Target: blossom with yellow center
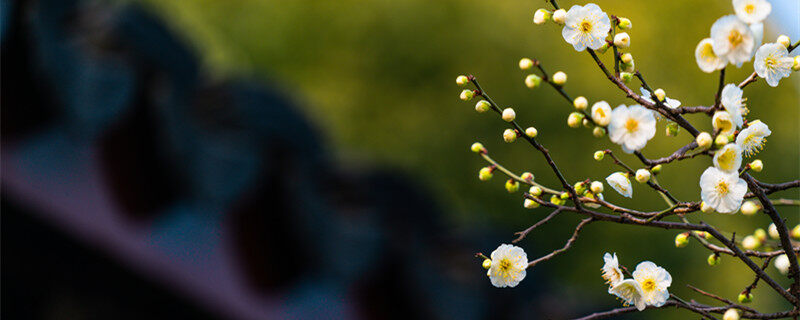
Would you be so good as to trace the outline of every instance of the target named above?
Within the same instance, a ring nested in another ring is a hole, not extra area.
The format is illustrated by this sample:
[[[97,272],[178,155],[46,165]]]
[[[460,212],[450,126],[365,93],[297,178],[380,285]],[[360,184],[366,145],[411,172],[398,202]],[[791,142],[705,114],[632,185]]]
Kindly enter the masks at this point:
[[[603,258],[604,260],[604,265],[601,270],[602,270],[602,278],[612,287],[616,285],[623,280],[624,276],[619,267],[619,263],[616,254],[605,253]]]
[[[663,268],[649,261],[645,261],[638,264],[635,271],[632,274],[635,281],[640,285],[642,292],[642,297],[645,304],[660,307],[664,305],[669,297],[668,287],[670,287],[672,280],[671,275]]]
[[[718,111],[713,115],[712,120],[712,125],[714,129],[719,131],[719,134],[729,136],[734,134],[736,128],[733,122],[731,115],[726,111]]]
[[[772,133],[768,126],[759,120],[757,120],[750,123],[748,127],[742,130],[736,137],[736,143],[742,150],[744,155],[749,156],[747,157],[757,154],[762,149],[767,137]]]
[[[771,12],[771,4],[765,0],[733,0],[733,4],[735,12],[738,18],[744,22],[749,24],[758,23],[764,20]]]
[[[764,78],[770,86],[775,87],[779,84],[780,79],[790,76],[794,62],[793,58],[788,56],[788,51],[786,47],[777,43],[769,43],[763,45],[756,51],[754,64],[754,68],[759,77]]]
[[[737,144],[733,143],[729,143],[724,146],[715,152],[715,154],[713,158],[713,162],[716,168],[723,171],[731,173],[736,173],[741,166],[742,160],[742,150]]]
[[[720,57],[723,58],[739,67],[745,62],[750,61],[755,45],[755,36],[752,30],[742,21],[734,15],[728,15],[719,19],[712,25],[711,30],[712,47],[715,54]]]
[[[651,111],[639,105],[634,105],[627,107],[624,105],[620,105],[612,111],[611,118],[608,128],[610,141],[621,145],[623,150],[627,153],[642,149],[650,139],[654,137],[656,128],[656,120]]]
[[[525,278],[528,264],[527,256],[523,249],[519,247],[507,244],[501,244],[498,248],[491,253],[491,267],[487,270],[487,275],[490,279],[491,283],[496,287],[514,287]]]
[[[727,84],[723,89],[721,95],[721,103],[730,116],[732,121],[738,127],[742,127],[743,123],[743,114],[746,114],[746,110],[743,95],[743,90],[734,84]]]
[[[701,188],[701,200],[719,213],[733,213],[737,211],[741,205],[744,197],[747,191],[747,183],[739,177],[738,172],[727,172],[720,170],[715,167],[709,167],[703,173],[700,178],[699,184]]]
[[[567,12],[565,18],[565,24],[562,30],[562,35],[566,42],[572,44],[576,51],[582,51],[588,48],[595,50],[600,49],[605,43],[605,39],[608,35],[611,27],[610,20],[607,14],[600,9],[596,4],[590,3],[584,6],[574,5]]]
[[[724,68],[727,63],[727,60],[720,57],[713,51],[713,40],[710,38],[705,38],[699,42],[695,50],[695,56],[698,66],[703,72],[710,73]]]
[[[610,123],[612,110],[609,104],[605,101],[599,101],[594,103],[591,109],[591,117],[594,123],[599,126],[606,126]]]
[[[610,288],[608,292],[615,295],[623,300],[624,305],[633,305],[640,311],[645,310],[646,306],[644,297],[644,293],[639,283],[633,279],[627,279]]]

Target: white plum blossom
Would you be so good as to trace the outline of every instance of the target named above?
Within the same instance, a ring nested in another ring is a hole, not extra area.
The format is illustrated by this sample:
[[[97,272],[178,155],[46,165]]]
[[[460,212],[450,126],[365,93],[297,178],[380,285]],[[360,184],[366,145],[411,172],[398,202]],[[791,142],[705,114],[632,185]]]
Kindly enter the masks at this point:
[[[591,117],[593,121],[596,125],[603,126],[608,126],[611,120],[612,109],[609,104],[605,101],[601,101],[594,103],[591,109]]]
[[[671,275],[663,268],[658,266],[652,262],[645,261],[638,264],[635,271],[632,274],[634,279],[640,285],[644,302],[648,305],[659,307],[663,306],[669,297],[668,287],[670,287],[672,280]]]
[[[519,247],[507,244],[501,244],[498,248],[491,253],[491,267],[487,270],[487,275],[490,279],[491,283],[496,287],[514,287],[525,278],[528,264],[527,256],[523,249]]]
[[[747,24],[734,15],[729,15],[720,18],[712,25],[711,30],[712,47],[716,55],[724,58],[729,62],[739,67],[745,62],[751,60],[755,44],[754,34]]]
[[[608,127],[609,137],[611,141],[621,145],[623,150],[627,153],[642,149],[650,139],[654,137],[656,129],[656,120],[652,113],[647,109],[639,105],[633,105],[629,107],[624,105],[620,105],[612,111],[611,120]]]
[[[622,195],[631,199],[632,195],[632,185],[628,177],[625,173],[619,172],[615,172],[610,175],[606,178],[606,182],[616,191]]]
[[[789,77],[792,71],[792,67],[794,62],[793,58],[788,56],[788,51],[786,47],[777,43],[769,43],[763,45],[756,51],[754,64],[754,68],[759,77],[764,78],[769,85],[773,87],[777,86],[781,78]]]
[[[619,263],[616,254],[605,253],[603,258],[604,260],[604,265],[602,268],[602,276],[606,281],[610,287],[613,287],[623,280],[624,276],[619,267]]]
[[[726,111],[729,113],[734,124],[738,127],[742,127],[743,123],[743,119],[742,115],[746,113],[743,97],[743,90],[734,84],[727,84],[723,89],[721,95],[721,102]]]
[[[718,212],[723,213],[735,213],[739,208],[747,191],[747,184],[743,179],[739,178],[738,172],[728,173],[720,170],[714,167],[709,167],[703,173],[700,178],[701,196],[702,201]]]
[[[736,16],[744,22],[750,24],[758,23],[762,21],[770,14],[772,7],[768,1],[764,0],[733,0],[734,9]]]
[[[584,6],[574,5],[566,12],[565,25],[562,30],[562,35],[566,42],[570,43],[578,51],[582,51],[588,48],[595,50],[600,48],[606,43],[605,40],[609,33],[611,27],[610,20],[607,14],[600,9],[596,4],[590,3]]]
[[[768,126],[759,120],[757,120],[750,123],[748,127],[742,130],[736,137],[736,144],[741,148],[744,155],[749,157],[756,154],[762,149],[767,137],[772,133]]]
[[[733,143],[729,143],[724,146],[715,152],[713,159],[713,163],[717,169],[724,171],[728,173],[737,173],[739,168],[741,167],[742,159],[742,150],[737,144]]]
[[[712,125],[715,130],[719,130],[719,134],[729,136],[734,134],[736,128],[730,115],[727,111],[718,111],[713,115],[712,120]]]
[[[633,279],[626,279],[609,289],[609,293],[615,295],[621,299],[625,305],[633,305],[640,311],[644,310],[646,307],[643,291],[639,283]]]
[[[706,73],[710,73],[724,68],[727,64],[727,60],[718,56],[713,49],[713,40],[710,38],[705,38],[699,42],[695,50],[695,57],[699,68]]]

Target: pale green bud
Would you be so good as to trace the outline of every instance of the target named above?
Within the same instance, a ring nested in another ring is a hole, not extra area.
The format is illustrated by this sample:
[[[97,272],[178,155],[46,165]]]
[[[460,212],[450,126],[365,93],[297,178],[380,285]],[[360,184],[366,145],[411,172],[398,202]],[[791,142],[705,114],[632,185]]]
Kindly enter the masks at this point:
[[[603,151],[597,151],[593,154],[593,158],[597,161],[599,161],[603,160],[605,152]]]
[[[536,186],[532,186],[529,190],[529,193],[534,196],[538,197],[539,196],[543,193],[543,191],[540,187]]]
[[[468,101],[472,99],[474,95],[473,91],[471,90],[463,90],[460,95],[460,99],[464,101]]]
[[[761,246],[761,242],[759,239],[752,235],[748,235],[742,239],[742,247],[748,250],[754,250]]]
[[[602,193],[604,190],[604,186],[602,182],[598,181],[593,181],[590,186],[591,191],[596,194]]]
[[[482,267],[487,270],[491,268],[492,261],[489,259],[485,259],[482,263]]]
[[[471,148],[470,148],[472,152],[478,153],[485,152],[485,148],[484,147],[481,143],[477,142],[476,142],[472,144]]]
[[[534,176],[532,173],[528,172],[525,172],[521,174],[520,178],[525,181],[532,181],[534,180]]]
[[[580,127],[581,123],[581,122],[584,118],[584,115],[580,113],[576,112],[572,112],[568,117],[567,122],[568,126],[572,128],[576,128]]]
[[[519,189],[520,184],[516,180],[510,179],[508,179],[505,184],[505,187],[508,192],[511,193],[517,192]]]
[[[633,57],[631,53],[625,53],[621,55],[620,60],[622,63],[626,63],[627,64],[633,62]]]
[[[720,148],[730,142],[728,136],[721,134],[715,138],[714,143],[717,148]]]
[[[481,100],[476,103],[475,110],[480,113],[486,112],[487,111],[491,108],[491,104],[486,100]]]
[[[798,224],[792,229],[790,233],[791,237],[795,238],[796,239],[800,239],[800,224]]]
[[[682,248],[688,245],[689,240],[688,237],[688,233],[679,233],[675,238],[675,246],[678,248]]]
[[[576,193],[580,195],[581,194],[582,194],[586,191],[586,187],[584,182],[576,182],[573,187],[574,188]]]
[[[483,181],[486,181],[492,178],[493,174],[493,172],[492,168],[488,167],[483,167],[479,172],[479,179]]]
[[[517,133],[512,129],[505,129],[503,136],[504,141],[508,143],[511,143],[515,141],[517,137]]]
[[[533,200],[525,198],[523,202],[523,206],[528,209],[532,209],[537,208],[541,205],[540,204]]]
[[[631,22],[628,18],[620,17],[619,18],[618,26],[620,29],[627,30],[628,30],[632,28],[632,24]]]
[[[680,128],[678,124],[673,122],[671,122],[667,124],[666,129],[666,135],[669,136],[677,136]]]
[[[738,302],[744,304],[752,302],[753,296],[752,294],[748,292],[748,293],[743,292],[738,295]]]
[[[757,159],[756,159],[749,164],[751,169],[752,170],[756,172],[761,172],[763,169],[763,163],[761,160]]]
[[[565,192],[563,192],[559,195],[560,199],[565,200],[569,198],[569,193]]]
[[[470,82],[469,81],[468,77],[467,77],[463,75],[459,75],[456,79],[456,82],[458,86],[463,86]]]
[[[759,208],[760,209],[759,205],[754,202],[755,201],[750,201],[748,200],[743,203],[741,207],[741,211],[743,215],[747,215],[748,216],[753,215],[758,212]]]
[[[533,67],[534,63],[531,59],[527,58],[522,58],[519,62],[519,68],[522,70],[527,70]]]
[[[538,25],[540,25],[544,23],[550,19],[553,13],[545,9],[537,9],[535,13],[533,18],[533,22]]]
[[[753,236],[761,242],[763,242],[767,240],[767,233],[763,228],[759,228],[755,230]]]
[[[719,264],[721,258],[719,255],[715,254],[710,254],[707,259],[708,264],[711,266],[715,266]]]
[[[627,84],[630,83],[633,78],[634,77],[632,73],[628,72],[621,72],[620,75],[620,77],[623,82]]]
[[[660,173],[662,169],[662,165],[660,164],[659,164],[650,169],[653,174],[658,174]]]
[[[529,74],[525,79],[525,84],[528,88],[532,89],[537,88],[540,84],[542,80],[540,76],[533,74]]]
[[[532,127],[528,127],[525,131],[525,134],[529,137],[534,138],[538,135],[538,131],[536,128]]]
[[[606,132],[606,129],[602,127],[595,127],[593,130],[593,135],[598,138],[605,136]]]

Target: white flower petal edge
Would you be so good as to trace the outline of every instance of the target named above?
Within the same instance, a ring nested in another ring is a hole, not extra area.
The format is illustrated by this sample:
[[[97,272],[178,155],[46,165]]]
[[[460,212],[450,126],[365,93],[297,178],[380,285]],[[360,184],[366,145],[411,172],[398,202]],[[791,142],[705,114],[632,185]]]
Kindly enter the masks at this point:
[[[743,21],[749,24],[758,23],[764,20],[771,12],[772,6],[767,0],[733,0],[732,2],[736,15]]]
[[[626,153],[631,153],[634,151],[644,148],[649,140],[654,137],[656,128],[656,121],[651,111],[639,105],[634,105],[627,107],[624,105],[620,105],[612,111],[611,120],[608,127],[609,137],[611,141],[621,145]]]
[[[756,52],[754,64],[754,68],[759,77],[764,78],[769,85],[773,87],[777,86],[781,78],[789,77],[792,71],[793,58],[789,57],[787,48],[780,44],[774,43],[763,44]]]
[[[632,279],[627,279],[622,281],[616,285],[610,288],[608,292],[615,295],[621,299],[622,299],[625,305],[633,305],[640,311],[644,310],[646,307],[641,286],[636,280]]]
[[[616,285],[623,280],[624,276],[619,267],[619,263],[616,254],[605,253],[603,258],[604,260],[604,265],[601,270],[603,271],[602,276],[611,287]]]
[[[742,150],[740,146],[734,143],[729,143],[724,146],[715,152],[713,159],[714,166],[718,169],[725,172],[730,173],[734,173],[738,174],[738,171],[741,166],[742,160]]]
[[[747,191],[747,184],[743,179],[739,178],[738,172],[727,173],[714,167],[709,167],[703,173],[700,178],[701,196],[701,200],[718,212],[723,213],[735,213],[739,208]]]
[[[562,37],[578,51],[582,51],[588,48],[595,50],[603,46],[611,28],[610,20],[608,16],[600,7],[593,3],[590,3],[584,6],[574,5],[567,12],[565,18],[565,24],[562,30]]]
[[[754,40],[754,49],[759,47],[762,43],[764,31],[764,24],[762,23],[755,23],[749,25],[749,28],[753,34]]]
[[[492,262],[490,267],[487,272],[487,275],[494,286],[499,288],[508,287],[514,287],[520,283],[526,276],[526,269],[528,265],[528,261],[527,256],[523,249],[519,247],[507,244],[501,244],[497,249],[492,252],[490,257]]]
[[[721,102],[725,109],[730,115],[732,120],[737,127],[742,127],[743,123],[743,117],[742,117],[744,105],[743,100],[743,90],[734,84],[728,84],[723,88],[722,93]]]
[[[736,144],[741,148],[744,155],[749,157],[758,153],[762,149],[767,137],[772,133],[768,126],[759,120],[755,120],[749,124],[749,126],[741,131],[736,138]]]
[[[723,69],[727,65],[727,60],[720,57],[713,51],[713,40],[710,38],[705,38],[699,42],[695,50],[695,57],[699,68],[706,73],[711,73],[717,70]]]
[[[664,269],[649,261],[645,261],[638,264],[635,271],[632,274],[634,279],[640,285],[644,302],[648,305],[651,305],[657,307],[663,306],[669,297],[668,287],[670,287],[672,282],[672,276]]]
[[[606,177],[606,182],[616,191],[622,195],[631,199],[632,195],[632,186],[630,181],[624,173],[620,172],[616,172]]]
[[[747,24],[734,15],[729,15],[720,18],[712,25],[711,30],[712,47],[716,55],[723,57],[729,62],[734,64],[739,68],[743,63],[751,60],[755,44],[754,34]]]

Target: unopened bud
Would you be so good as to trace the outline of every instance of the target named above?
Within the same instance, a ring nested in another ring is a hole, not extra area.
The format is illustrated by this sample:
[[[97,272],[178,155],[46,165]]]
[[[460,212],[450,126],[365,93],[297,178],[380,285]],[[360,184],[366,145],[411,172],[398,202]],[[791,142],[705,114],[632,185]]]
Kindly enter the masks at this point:
[[[628,18],[620,17],[619,18],[618,26],[620,29],[627,30],[628,30],[632,28],[632,24],[631,22]]]
[[[510,122],[514,120],[516,116],[514,109],[510,108],[507,108],[503,110],[502,115],[502,119],[507,122]]]
[[[710,254],[707,259],[708,264],[711,266],[715,266],[719,264],[720,260],[720,256],[716,254]]]
[[[796,56],[795,55],[793,63],[792,70],[796,71],[800,71],[800,55]]]
[[[534,138],[538,135],[538,131],[536,128],[532,127],[528,127],[525,131],[525,134],[529,137]]]
[[[522,58],[519,62],[519,68],[522,70],[527,70],[531,68],[534,64],[532,60],[528,58]]]
[[[728,136],[721,134],[717,136],[714,141],[714,145],[718,148],[720,148],[730,142]]]
[[[795,238],[796,239],[800,239],[800,224],[798,224],[792,229],[790,233],[791,237]]]
[[[740,320],[740,315],[738,310],[733,308],[729,308],[731,309],[727,309],[723,316],[723,320]]]
[[[711,135],[707,132],[702,132],[696,137],[696,141],[699,147],[705,149],[710,147],[713,141]]]
[[[515,180],[511,179],[508,179],[505,184],[506,191],[507,190],[509,193],[513,193],[519,190],[520,183]]]
[[[464,101],[468,101],[472,99],[474,95],[473,91],[471,90],[463,90],[460,95],[460,99]]]
[[[625,83],[628,84],[633,78],[633,74],[629,72],[621,72],[620,75],[621,80]]]
[[[575,98],[573,102],[574,107],[578,110],[581,111],[587,109],[588,105],[588,100],[584,96],[580,96],[576,98]]]
[[[560,199],[558,196],[554,195],[552,195],[550,199],[550,202],[553,204],[558,205],[562,205],[564,202],[564,200]]]
[[[517,133],[512,129],[506,129],[503,133],[503,138],[505,142],[510,143],[514,142],[515,141],[517,137]]]
[[[525,198],[523,202],[523,206],[528,209],[533,209],[539,207],[540,205],[539,203],[533,200]]]
[[[688,237],[688,233],[679,233],[675,238],[675,246],[678,248],[682,248],[688,245],[689,240]]]
[[[660,173],[662,169],[662,165],[660,164],[657,165],[651,168],[651,172],[654,174],[658,174]]]
[[[593,130],[593,135],[598,138],[603,137],[606,133],[606,129],[602,127],[595,127]]]
[[[554,12],[552,17],[554,22],[562,26],[565,22],[566,14],[566,10],[562,9],[559,9]]]
[[[669,136],[673,136],[673,137],[678,135],[679,131],[680,128],[678,124],[674,122],[669,122],[666,127],[666,135]]]
[[[536,186],[534,186],[529,189],[529,193],[534,196],[537,197],[541,195],[543,191],[540,187]]]
[[[753,296],[751,293],[747,292],[748,293],[743,292],[739,294],[737,299],[739,303],[743,303],[744,304],[752,302]]]
[[[767,240],[767,233],[763,228],[759,228],[755,230],[753,236],[761,242],[763,242]]]
[[[598,181],[593,181],[590,186],[591,191],[596,194],[602,193],[604,190],[604,186],[602,182]]]
[[[620,58],[621,62],[626,63],[626,64],[629,63],[633,62],[633,57],[631,53],[623,53]]]
[[[761,160],[757,159],[756,159],[749,164],[751,170],[752,170],[756,172],[761,172],[763,169],[763,163]]]
[[[751,201],[746,201],[742,204],[741,209],[741,211],[743,215],[747,215],[747,216],[756,214],[760,208],[759,207],[755,202]]]
[[[463,75],[459,75],[456,79],[456,82],[458,86],[462,86],[466,85],[469,81],[468,77],[467,77]]]
[[[528,88],[533,89],[539,86],[542,80],[540,76],[533,74],[529,74],[525,79],[525,84]]]
[[[471,151],[477,153],[485,152],[485,148],[484,147],[481,143],[477,142],[476,142],[471,145]]]
[[[520,178],[525,181],[532,181],[534,180],[534,176],[532,173],[528,172],[525,172],[520,175]]]
[[[573,185],[573,189],[574,187],[576,193],[580,195],[587,191],[586,186],[584,182],[577,182]]]
[[[544,23],[551,18],[552,14],[553,13],[545,9],[543,9],[539,8],[535,13],[533,18],[533,22],[538,25],[540,25]]]
[[[632,61],[629,63],[621,63],[622,69],[623,71],[632,73],[635,72],[635,63],[636,62]]]
[[[705,202],[704,201],[700,203],[700,208],[703,213],[708,213],[713,212],[713,207],[712,207]]]
[[[598,161],[599,161],[603,160],[605,152],[603,151],[596,151],[593,156],[594,159]]]
[[[621,32],[623,33],[616,34],[614,37],[614,45],[620,48],[626,48],[630,46],[630,36],[625,32]]]
[[[761,243],[756,237],[752,235],[748,235],[742,239],[742,247],[748,250],[754,250],[760,247]]]
[[[565,192],[563,192],[559,195],[560,199],[565,200],[569,198],[569,193]]]
[[[598,53],[603,54],[610,48],[610,44],[607,42],[605,42],[600,48],[595,51],[600,52]]]
[[[572,112],[568,117],[567,122],[568,126],[572,128],[579,128],[584,117],[584,115],[580,113],[576,112]]]
[[[482,267],[485,269],[490,269],[491,267],[492,261],[489,259],[485,259],[482,263]]]
[[[651,177],[651,172],[646,169],[638,169],[635,174],[635,180],[640,183],[645,183],[649,181]]]
[[[773,239],[779,239],[780,237],[777,227],[774,223],[771,223],[768,227],[768,232],[769,236]]]
[[[553,76],[552,81],[557,85],[564,85],[567,81],[567,74],[561,71],[557,71]]]
[[[660,88],[657,88],[653,93],[659,101],[664,101],[665,97],[666,99],[666,94],[664,90]]]
[[[476,103],[475,110],[480,113],[482,113],[487,111],[490,109],[491,105],[487,100],[481,100]]]
[[[486,181],[492,178],[493,174],[493,172],[492,168],[488,167],[483,167],[479,172],[479,179],[483,181]]]
[[[781,34],[783,35],[778,36],[776,42],[788,48],[791,44],[791,41],[789,37],[785,35]]]

